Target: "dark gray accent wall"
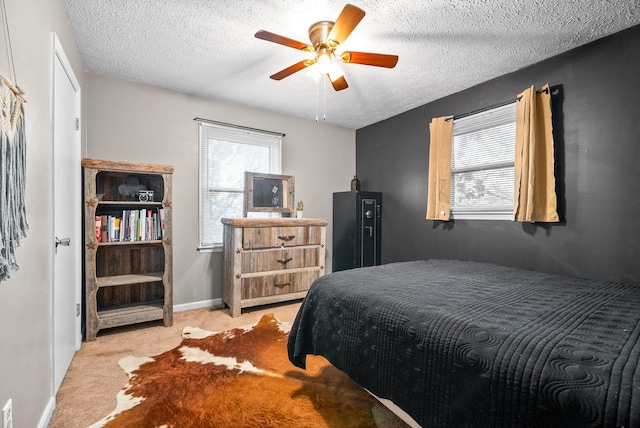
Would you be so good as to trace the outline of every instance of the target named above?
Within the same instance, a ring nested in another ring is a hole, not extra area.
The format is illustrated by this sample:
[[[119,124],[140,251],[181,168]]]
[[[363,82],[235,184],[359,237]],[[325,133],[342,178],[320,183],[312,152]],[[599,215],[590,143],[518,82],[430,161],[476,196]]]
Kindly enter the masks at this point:
[[[598,41],[479,85],[356,131],[356,169],[364,191],[381,191],[385,202],[382,223],[382,263],[432,258],[446,258],[481,261],[568,275],[640,284],[640,54],[640,25]],[[425,219],[428,175],[429,132],[428,125],[432,117],[461,114],[513,99],[528,86],[540,87],[548,82],[556,92],[552,97],[558,202],[561,224],[528,224],[506,221],[465,221],[437,222]]]

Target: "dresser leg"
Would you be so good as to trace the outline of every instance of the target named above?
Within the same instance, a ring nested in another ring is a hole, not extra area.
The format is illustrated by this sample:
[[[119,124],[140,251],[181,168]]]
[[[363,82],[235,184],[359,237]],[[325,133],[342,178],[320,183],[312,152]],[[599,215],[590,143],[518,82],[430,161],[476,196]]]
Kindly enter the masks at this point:
[[[234,305],[229,307],[231,317],[235,318],[241,315],[241,309],[240,305]]]

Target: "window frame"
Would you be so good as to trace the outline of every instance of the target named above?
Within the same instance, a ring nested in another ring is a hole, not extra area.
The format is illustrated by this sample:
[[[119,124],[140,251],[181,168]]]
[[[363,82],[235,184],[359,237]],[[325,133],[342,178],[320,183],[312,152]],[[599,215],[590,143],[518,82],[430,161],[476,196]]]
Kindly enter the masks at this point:
[[[512,193],[511,205],[502,207],[497,206],[487,207],[455,207],[455,182],[454,175],[470,171],[483,171],[507,168],[515,169],[515,158],[507,162],[488,162],[478,166],[454,169],[455,140],[457,136],[492,128],[513,123],[513,147],[515,151],[515,142],[516,102],[514,101],[499,106],[472,113],[461,118],[454,119],[452,143],[451,188],[451,201],[450,218],[460,220],[514,220],[514,198]]]
[[[244,201],[245,182],[243,172],[243,181],[240,186],[236,187],[209,186],[209,181],[205,171],[208,170],[209,165],[208,156],[211,145],[216,143],[210,138],[218,132],[219,140],[229,144],[240,144],[260,146],[269,148],[269,171],[252,171],[273,174],[281,174],[282,168],[282,134],[218,123],[210,123],[199,121],[198,126],[198,251],[222,251],[223,242],[216,242],[213,237],[207,236],[207,232],[203,226],[205,221],[216,221],[216,219],[211,219],[206,213],[209,201],[208,195],[213,195],[220,192],[231,193],[241,195]],[[236,217],[243,217],[243,208],[242,204]],[[248,216],[265,216],[264,212]]]

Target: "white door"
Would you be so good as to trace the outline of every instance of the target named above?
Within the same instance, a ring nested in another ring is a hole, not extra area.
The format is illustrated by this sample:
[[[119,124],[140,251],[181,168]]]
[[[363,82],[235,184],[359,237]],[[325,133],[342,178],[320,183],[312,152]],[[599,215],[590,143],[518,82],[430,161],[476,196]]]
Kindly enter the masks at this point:
[[[79,349],[81,342],[81,329],[80,324],[82,241],[81,152],[80,115],[81,107],[80,88],[57,37],[54,34],[53,83],[53,109],[54,123],[53,164],[54,244],[53,324],[53,395],[57,392],[75,353]]]

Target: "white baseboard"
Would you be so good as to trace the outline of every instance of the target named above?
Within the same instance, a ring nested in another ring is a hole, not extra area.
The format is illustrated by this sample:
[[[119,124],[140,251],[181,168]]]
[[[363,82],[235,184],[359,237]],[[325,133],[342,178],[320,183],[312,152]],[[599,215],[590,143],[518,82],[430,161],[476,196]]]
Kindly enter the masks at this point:
[[[213,299],[182,304],[174,305],[173,309],[174,312],[178,312],[196,309],[208,307],[222,307],[222,301],[221,297],[216,299]]]
[[[55,407],[55,397],[51,396],[48,403],[44,410],[39,422],[37,426],[39,428],[47,428],[52,417]]]

